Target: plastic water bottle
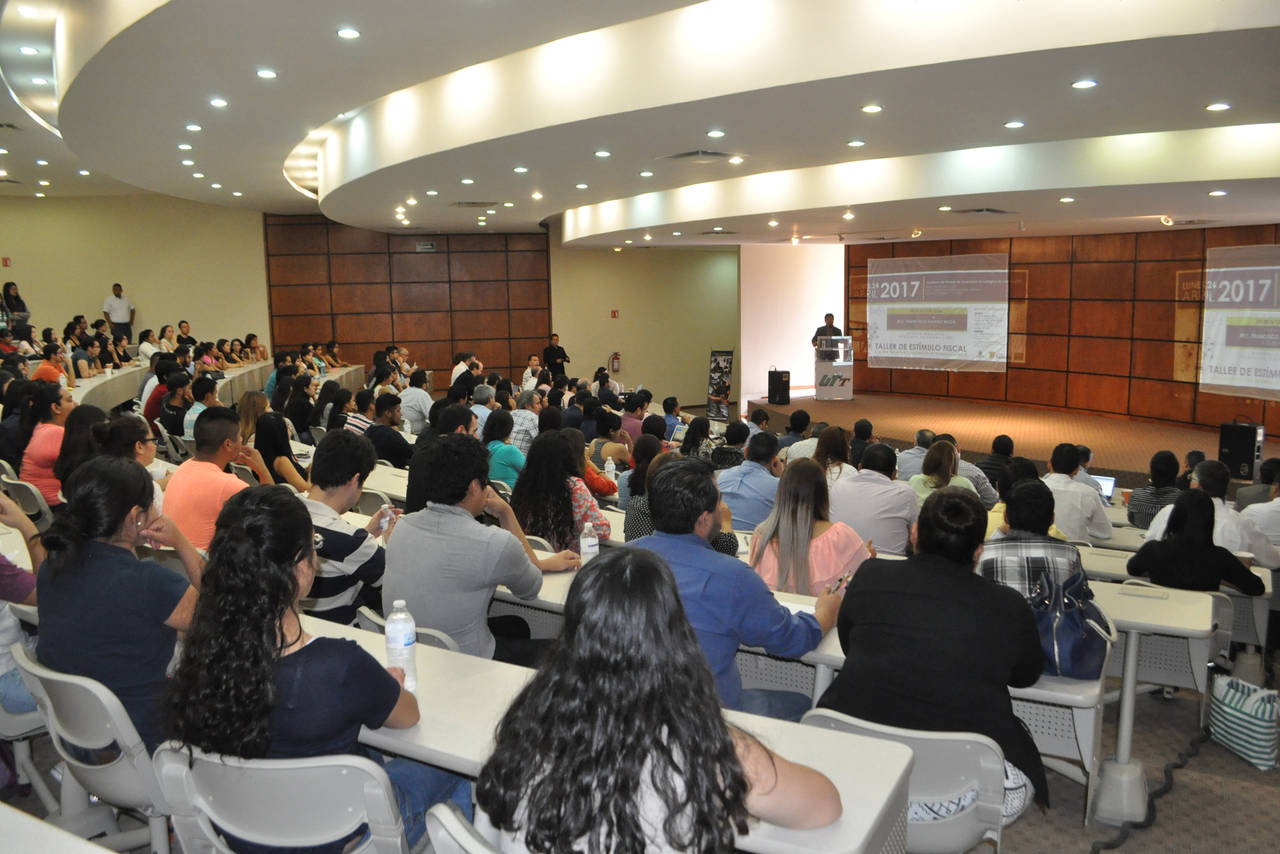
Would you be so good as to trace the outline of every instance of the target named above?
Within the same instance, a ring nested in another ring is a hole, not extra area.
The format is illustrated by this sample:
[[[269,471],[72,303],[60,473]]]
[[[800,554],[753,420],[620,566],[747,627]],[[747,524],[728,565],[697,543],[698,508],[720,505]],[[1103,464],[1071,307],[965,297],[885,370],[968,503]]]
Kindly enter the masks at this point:
[[[590,560],[598,555],[599,551],[599,542],[594,528],[591,523],[587,523],[583,528],[580,539],[580,548],[581,564],[585,566]]]
[[[615,460],[612,457],[606,460],[604,467],[604,476],[610,480],[616,483],[617,479],[617,468]]]
[[[404,687],[412,693],[416,688],[416,658],[415,654],[416,634],[416,625],[412,614],[408,611],[404,600],[398,599],[393,602],[392,611],[387,615],[385,629],[385,638],[387,650],[387,666],[403,668],[405,676]]]
[[[383,504],[380,509],[382,516],[379,523],[379,535],[385,535],[390,523],[392,516],[391,509],[391,505],[387,504]]]

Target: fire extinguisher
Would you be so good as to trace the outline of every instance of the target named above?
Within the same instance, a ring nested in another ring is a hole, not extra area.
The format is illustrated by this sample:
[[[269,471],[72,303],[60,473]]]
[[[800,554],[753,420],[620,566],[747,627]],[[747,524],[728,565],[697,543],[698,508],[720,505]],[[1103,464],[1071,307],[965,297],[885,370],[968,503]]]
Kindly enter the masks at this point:
[[[620,353],[614,351],[609,360],[609,367],[610,373],[615,374],[619,373],[621,369],[621,362]]]

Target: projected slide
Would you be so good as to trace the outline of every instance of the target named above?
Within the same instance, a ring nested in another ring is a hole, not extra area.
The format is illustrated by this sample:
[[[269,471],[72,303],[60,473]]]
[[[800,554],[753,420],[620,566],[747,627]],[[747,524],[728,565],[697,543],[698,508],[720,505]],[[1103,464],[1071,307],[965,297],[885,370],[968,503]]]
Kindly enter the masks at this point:
[[[867,302],[868,366],[874,368],[910,368],[940,370],[1002,372],[1006,370],[1008,330],[1008,254],[1001,253],[925,258],[873,259],[869,260]]]
[[[1200,389],[1208,392],[1280,400],[1280,246],[1265,245],[1208,249],[1206,260],[1201,359],[1199,377]]]

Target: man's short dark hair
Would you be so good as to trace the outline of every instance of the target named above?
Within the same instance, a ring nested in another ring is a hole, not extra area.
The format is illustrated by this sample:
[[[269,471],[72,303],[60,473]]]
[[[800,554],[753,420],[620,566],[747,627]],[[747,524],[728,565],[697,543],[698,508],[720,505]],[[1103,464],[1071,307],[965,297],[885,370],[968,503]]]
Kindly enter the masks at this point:
[[[401,400],[398,395],[391,393],[384,393],[377,398],[375,405],[375,417],[380,417],[400,404]]]
[[[166,387],[171,394],[185,387],[191,383],[191,377],[184,371],[179,369],[168,374],[165,379],[165,383]]]
[[[1174,486],[1179,472],[1179,462],[1175,454],[1167,449],[1156,452],[1152,457],[1149,464],[1149,474],[1152,487],[1167,487]]]
[[[805,409],[797,409],[790,414],[789,419],[789,432],[794,433],[802,433],[809,427],[810,421],[810,415]]]
[[[947,487],[931,493],[921,507],[917,522],[916,552],[920,553],[937,554],[953,562],[969,567],[973,565],[975,552],[985,539],[989,515],[974,492],[956,487]]]
[[[191,351],[190,346],[183,344],[176,347],[173,353],[175,357],[189,356]]]
[[[192,394],[194,399],[198,401],[202,400],[209,394],[216,392],[217,386],[217,381],[207,374],[203,374],[192,382]]]
[[[472,420],[476,418],[475,413],[468,407],[458,402],[445,407],[440,413],[437,425],[437,432],[441,435],[454,434],[460,426],[467,432]]]
[[[1188,451],[1185,457],[1185,462],[1188,468],[1193,468],[1207,458],[1203,451],[1196,449]]]
[[[1054,519],[1054,496],[1048,486],[1038,479],[1023,479],[1014,484],[1008,491],[1006,498],[1006,515],[1011,528],[1043,536],[1047,536]]]
[[[959,444],[953,434],[947,433],[940,433],[935,435],[933,440],[934,442],[943,441],[947,442],[958,450],[959,448]]]
[[[927,429],[919,429],[915,436],[915,445],[923,449],[929,448],[936,439],[934,432]]]
[[[869,440],[872,436],[873,426],[871,421],[865,418],[856,420],[853,426],[853,434],[855,438],[865,441]]]
[[[427,384],[427,372],[421,368],[412,372],[409,379],[409,383],[410,387],[419,388],[424,388]]]
[[[1263,484],[1273,484],[1280,475],[1280,458],[1272,457],[1262,462],[1259,472],[1259,481]]]
[[[1078,469],[1080,464],[1079,453],[1077,446],[1071,443],[1059,443],[1053,450],[1049,461],[1051,470],[1056,473],[1070,475]]]
[[[759,432],[748,441],[745,457],[749,461],[766,465],[777,456],[780,441],[772,433]]]
[[[1093,455],[1091,449],[1087,446],[1082,444],[1076,445],[1081,465],[1087,465],[1092,459]]]
[[[892,478],[897,466],[896,455],[892,447],[884,443],[876,443],[864,448],[860,462],[860,468],[877,472]]]
[[[368,389],[362,389],[356,393],[354,400],[357,413],[363,416],[374,401],[374,394],[372,390]]]
[[[414,456],[409,469],[409,477],[415,489],[428,502],[450,505],[456,505],[465,498],[472,482],[477,480],[483,485],[487,483],[489,469],[488,454],[479,440],[469,435],[450,433],[423,447]]]
[[[737,445],[745,442],[749,439],[750,431],[746,424],[740,421],[736,421],[727,425],[725,432],[725,443],[728,445]]]
[[[1218,460],[1205,460],[1196,465],[1191,479],[1199,484],[1199,488],[1212,498],[1224,498],[1230,481],[1230,472],[1226,465]]]
[[[766,409],[760,408],[755,408],[750,415],[750,421],[758,426],[761,426],[769,421],[769,415]]]
[[[678,399],[674,396],[670,396],[663,399],[662,406],[665,414],[674,414],[675,410],[678,406]]]
[[[60,354],[61,350],[58,344],[48,343],[42,349],[42,357],[47,360],[52,360]]]
[[[316,447],[311,468],[311,483],[321,489],[333,489],[346,485],[354,475],[359,477],[358,483],[362,485],[376,465],[376,452],[370,440],[365,437],[346,430],[334,430],[326,433]]]
[[[235,412],[228,407],[214,406],[201,411],[195,421],[193,432],[197,454],[215,454],[225,441],[235,439],[239,432],[239,419]]]
[[[672,534],[684,534],[692,532],[699,517],[705,512],[714,512],[720,500],[719,492],[713,477],[713,469],[705,461],[695,458],[685,457],[670,462],[654,473],[647,486],[648,498],[652,520],[657,531]]]
[[[646,405],[646,401],[643,395],[636,393],[627,394],[624,400],[623,407],[624,411],[628,413],[634,413],[643,411]]]
[[[994,438],[991,446],[993,454],[1007,456],[1012,456],[1014,449],[1014,443],[1011,437],[1002,433]]]
[[[292,352],[283,350],[278,350],[273,355],[273,367],[278,368],[287,361],[292,358]]]

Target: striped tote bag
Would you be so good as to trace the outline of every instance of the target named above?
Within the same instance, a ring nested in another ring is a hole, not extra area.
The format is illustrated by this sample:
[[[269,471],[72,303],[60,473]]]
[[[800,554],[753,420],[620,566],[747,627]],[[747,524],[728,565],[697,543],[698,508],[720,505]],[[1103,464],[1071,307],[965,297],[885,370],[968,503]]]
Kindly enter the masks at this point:
[[[1277,756],[1280,745],[1280,727],[1276,715],[1280,707],[1280,695],[1274,690],[1266,690],[1243,680],[1219,677],[1214,683],[1209,713],[1209,721],[1212,738],[1259,769],[1270,770],[1277,767]]]

